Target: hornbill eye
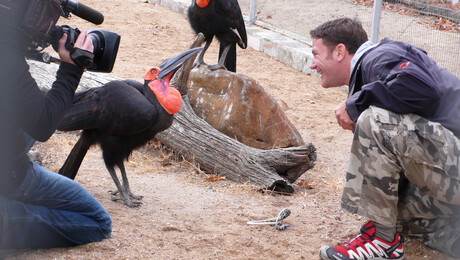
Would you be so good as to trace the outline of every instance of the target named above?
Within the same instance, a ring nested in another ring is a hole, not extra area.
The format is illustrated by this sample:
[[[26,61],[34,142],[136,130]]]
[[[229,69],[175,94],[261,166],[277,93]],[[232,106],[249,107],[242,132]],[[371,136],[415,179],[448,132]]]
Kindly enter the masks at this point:
[[[153,68],[148,69],[144,77],[144,80],[147,81],[151,81],[156,79],[158,74],[160,71],[161,70],[157,67],[153,67]]]

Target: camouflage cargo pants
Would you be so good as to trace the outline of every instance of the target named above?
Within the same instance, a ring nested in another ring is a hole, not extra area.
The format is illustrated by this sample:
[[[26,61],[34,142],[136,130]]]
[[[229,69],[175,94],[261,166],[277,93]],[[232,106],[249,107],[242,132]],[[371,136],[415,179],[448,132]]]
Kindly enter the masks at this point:
[[[432,122],[413,114],[400,115],[377,107],[371,107],[364,111],[358,120],[353,140],[347,173],[342,196],[342,207],[349,211],[366,217],[381,224],[389,226],[397,226],[399,231],[409,235],[420,237],[426,245],[452,255],[460,256],[460,140],[451,132],[437,123]]]

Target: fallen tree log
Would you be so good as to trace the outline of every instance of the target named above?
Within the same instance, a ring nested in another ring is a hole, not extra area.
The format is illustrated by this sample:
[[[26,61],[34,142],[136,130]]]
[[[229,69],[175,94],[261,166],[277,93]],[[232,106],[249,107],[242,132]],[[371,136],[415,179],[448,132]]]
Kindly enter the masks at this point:
[[[207,172],[225,176],[226,178],[239,183],[248,183],[260,185],[261,187],[282,192],[292,193],[294,190],[291,184],[306,171],[314,166],[316,158],[315,148],[311,143],[295,147],[266,150],[249,147],[223,134],[195,115],[186,95],[180,113],[175,115],[175,121],[169,129],[157,134],[157,138],[163,143],[186,158],[197,162],[202,170]]]
[[[27,60],[30,67],[30,71],[33,77],[36,81],[41,91],[45,93],[49,90],[52,84],[56,78],[56,73],[59,65],[53,63],[49,64],[32,60]],[[83,75],[80,81],[77,91],[80,91],[105,84],[113,80],[119,80],[121,79],[113,76],[114,75],[103,73],[96,73],[87,71]]]
[[[268,189],[291,194],[294,190],[292,183],[309,169],[313,167],[316,160],[316,154],[314,145],[310,143],[295,147],[265,150],[249,147],[221,133],[195,114],[187,96],[187,87],[188,75],[183,75],[182,71],[190,71],[186,69],[176,72],[177,76],[170,85],[175,85],[183,95],[184,102],[180,112],[175,115],[174,123],[169,129],[157,134],[156,138],[162,143],[186,159],[196,162],[203,171],[225,177],[230,180],[240,183],[247,183],[259,186],[263,189]],[[30,70],[37,83],[43,92],[47,92],[55,79],[55,75],[58,67],[56,64],[47,64],[29,60]],[[85,72],[81,80],[78,91],[99,86],[113,80],[121,79],[109,74],[90,72]],[[192,46],[202,45],[202,40],[196,40]],[[185,65],[192,66],[193,60]]]

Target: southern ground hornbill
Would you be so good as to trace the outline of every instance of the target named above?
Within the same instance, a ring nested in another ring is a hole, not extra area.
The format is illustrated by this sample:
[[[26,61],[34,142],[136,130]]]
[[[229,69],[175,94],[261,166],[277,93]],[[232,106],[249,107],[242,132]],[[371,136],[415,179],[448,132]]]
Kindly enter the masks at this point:
[[[112,81],[103,86],[76,93],[73,104],[58,127],[61,131],[83,130],[80,137],[67,158],[59,173],[70,178],[74,179],[87,151],[92,145],[99,144],[101,148],[105,165],[117,187],[117,191],[112,192],[112,200],[120,199],[129,207],[139,206],[142,196],[133,195],[130,189],[124,166],[124,160],[127,160],[133,150],[145,144],[154,137],[157,133],[170,127],[173,121],[173,114],[178,112],[182,103],[181,94],[174,88],[169,86],[171,77],[185,61],[195,56],[203,48],[199,47],[185,52],[165,61],[158,67],[150,69],[145,75],[144,84],[132,80]],[[120,183],[114,168],[116,165],[120,170],[123,184]]]
[[[209,66],[211,70],[225,68],[236,73],[236,43],[244,50],[247,46],[247,35],[243,17],[237,0],[193,0],[188,10],[188,19],[192,28],[197,34],[201,32],[205,37],[205,45],[203,50],[197,59],[196,64],[199,65],[204,64],[204,55],[213,40],[214,36],[219,40],[220,44],[218,64]]]

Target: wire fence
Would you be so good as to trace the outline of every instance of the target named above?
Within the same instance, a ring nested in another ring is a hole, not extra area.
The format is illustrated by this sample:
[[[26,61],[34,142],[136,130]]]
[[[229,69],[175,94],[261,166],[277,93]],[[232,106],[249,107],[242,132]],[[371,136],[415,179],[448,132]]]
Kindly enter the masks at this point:
[[[435,2],[430,3],[411,0],[385,0],[381,7],[380,20],[378,30],[378,42],[385,37],[395,40],[408,42],[423,49],[441,66],[442,66],[460,78],[460,4],[454,4]],[[370,38],[372,30],[374,1],[366,0],[254,0],[238,0],[244,16],[251,17],[251,10],[256,21],[262,22],[280,30],[289,32],[290,36],[304,42],[310,40],[309,31],[329,20],[342,17],[358,18],[362,23]]]

